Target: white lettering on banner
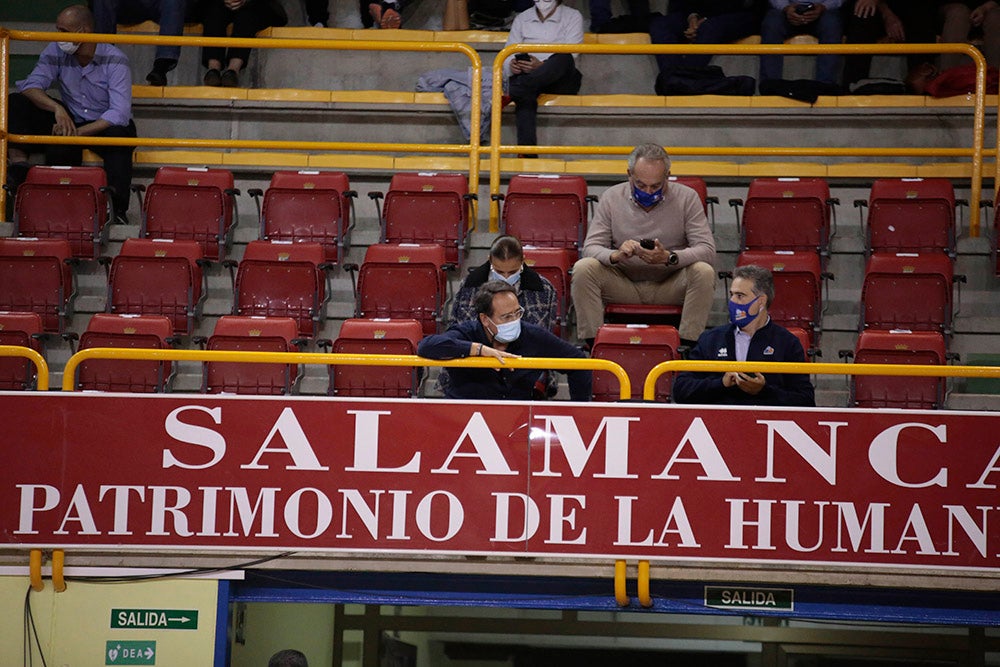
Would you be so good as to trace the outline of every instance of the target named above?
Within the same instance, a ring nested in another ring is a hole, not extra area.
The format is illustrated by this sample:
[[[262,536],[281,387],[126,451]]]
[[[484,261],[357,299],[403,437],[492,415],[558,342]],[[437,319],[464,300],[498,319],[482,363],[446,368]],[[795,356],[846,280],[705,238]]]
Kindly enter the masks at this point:
[[[417,506],[416,519],[417,526],[424,537],[437,542],[443,542],[451,539],[458,533],[464,521],[464,510],[458,498],[450,492],[439,490],[426,495]],[[446,501],[448,509],[448,525],[445,534],[440,537],[433,535],[431,524],[431,515],[435,497],[443,497]]]
[[[494,536],[490,538],[490,542],[522,542],[533,537],[540,523],[540,513],[536,502],[524,493],[492,493],[495,500],[495,521]],[[518,526],[522,531],[520,535],[510,535],[511,521],[511,509],[510,502],[513,498],[519,501],[525,519]]]
[[[996,484],[987,484],[986,479],[990,474],[995,472],[1000,473],[1000,446],[994,453],[992,458],[975,484],[966,485],[966,488],[972,488],[995,489],[997,488]]]
[[[61,535],[70,534],[65,528],[68,521],[74,521],[80,523],[80,530],[75,534],[88,535],[95,535],[100,534],[94,521],[93,515],[82,484],[78,484],[75,490],[61,524],[54,534]]]
[[[128,498],[129,492],[134,491],[137,495],[139,500],[143,501],[145,497],[144,487],[138,486],[126,486],[102,485],[99,492],[98,501],[103,501],[105,494],[109,491],[114,491],[114,504],[115,508],[114,513],[115,520],[113,529],[107,534],[112,535],[130,535],[134,533],[128,529]]]
[[[948,532],[948,549],[943,555],[956,556],[960,555],[954,548],[954,523],[956,518],[965,533],[982,557],[987,557],[987,512],[993,508],[986,506],[979,506],[975,507],[982,513],[981,523],[977,525],[966,508],[961,506],[944,506],[949,513]]]
[[[145,534],[167,536],[173,534],[185,537],[195,534],[188,530],[188,518],[181,510],[190,504],[191,495],[188,489],[180,487],[152,486],[152,513],[151,530]],[[168,514],[173,518],[175,528],[172,532],[166,530],[166,518]],[[173,492],[176,496],[176,502],[172,505],[167,504],[167,491]]]
[[[587,529],[583,528],[578,531],[576,539],[567,536],[563,533],[566,528],[576,531],[577,521],[577,510],[586,510],[586,496],[578,495],[549,495],[551,511],[550,515],[549,538],[545,540],[545,544],[586,544]],[[571,503],[577,507],[566,507]]]
[[[454,470],[448,467],[455,458],[479,458],[483,467],[475,474],[506,475],[517,475],[518,473],[512,470],[502,453],[496,440],[481,412],[474,412],[456,441],[445,461],[440,467],[431,471],[436,474],[458,474],[459,470]],[[475,449],[475,453],[463,453],[459,451],[466,440],[469,440]]]
[[[775,550],[771,538],[771,509],[776,501],[772,500],[726,499],[730,506],[730,539],[725,549],[743,549],[752,548],[758,550]],[[743,541],[745,529],[757,527],[757,538],[755,547],[747,547]],[[744,506],[752,501],[757,507],[757,520],[753,521],[744,518]]]
[[[364,526],[368,531],[372,538],[378,539],[379,535],[378,525],[379,513],[379,498],[385,492],[381,490],[373,490],[369,493],[373,496],[373,508],[366,504],[359,491],[354,489],[338,489],[343,498],[341,530],[337,538],[349,538],[354,536],[348,530],[348,507],[352,507]]]
[[[345,469],[348,471],[390,473],[402,472],[407,473],[418,473],[420,468],[420,452],[415,453],[408,463],[396,468],[381,468],[378,462],[379,440],[379,421],[381,415],[391,415],[390,411],[356,410],[348,410],[347,414],[355,414],[354,457],[354,465]]]
[[[574,477],[580,477],[602,434],[605,434],[605,471],[592,476],[596,478],[636,479],[637,475],[628,473],[629,443],[629,424],[640,420],[635,417],[603,417],[589,445],[584,445],[583,438],[573,416],[552,416],[538,415],[537,418],[544,421],[544,463],[543,470],[533,475],[543,477],[560,477],[561,473],[552,471],[552,453],[557,450],[563,453]]]
[[[226,449],[226,441],[221,434],[209,428],[185,423],[179,419],[182,413],[190,411],[208,414],[217,425],[222,423],[222,407],[209,408],[197,405],[190,405],[178,408],[170,412],[167,417],[164,425],[166,433],[177,441],[207,448],[212,451],[212,458],[205,464],[193,464],[185,463],[176,458],[170,449],[164,449],[162,463],[164,469],[175,467],[187,469],[200,469],[209,468],[220,462],[224,456]]]
[[[260,489],[252,508],[246,488],[238,488],[230,489],[229,529],[223,536],[231,537],[250,534],[259,512],[261,526],[255,537],[278,537],[274,530],[275,499],[279,488],[264,487]],[[238,511],[242,532],[235,531],[235,516]]]
[[[325,471],[330,469],[320,464],[311,445],[291,407],[286,407],[282,411],[251,463],[240,467],[244,469],[268,469],[268,466],[258,463],[265,453],[274,453],[285,452],[291,456],[293,464],[284,466],[288,470],[302,470]],[[270,448],[269,445],[278,435],[285,442],[285,447]]]
[[[779,435],[815,470],[832,486],[836,485],[836,473],[837,429],[842,426],[846,426],[848,422],[820,422],[819,425],[830,427],[829,452],[825,451],[820,444],[807,435],[801,427],[793,421],[776,421],[760,420],[756,423],[767,426],[767,471],[765,477],[755,478],[759,482],[786,482],[785,477],[774,477],[775,443],[775,434]]]
[[[655,479],[677,480],[681,477],[668,473],[675,463],[696,463],[701,465],[704,474],[699,476],[697,480],[714,481],[740,481],[739,477],[733,476],[702,418],[694,418],[662,472],[651,478]],[[681,452],[689,442],[696,456],[692,459],[681,457]]]
[[[645,538],[640,542],[634,541],[632,537],[632,506],[637,497],[633,496],[615,496],[618,506],[618,532],[614,546],[633,547],[646,546],[669,547],[667,540],[667,533],[675,533],[681,538],[678,547],[701,547],[696,540],[681,497],[675,497],[674,502],[664,524],[658,541],[654,543],[653,538],[653,529],[649,530]]]
[[[863,552],[884,554],[889,552],[885,549],[885,510],[890,506],[885,503],[875,503],[867,505],[863,522],[859,520],[855,503],[841,502],[834,502],[834,506],[838,507],[838,531],[837,544],[831,551],[836,552],[859,551],[866,527],[870,527],[869,532],[870,536],[869,547]],[[851,549],[845,548],[843,540],[843,532],[845,528],[851,543]]]
[[[944,425],[933,427],[927,424],[917,423],[902,423],[888,428],[874,438],[869,449],[869,460],[873,470],[883,478],[891,483],[904,488],[923,488],[934,486],[947,487],[947,468],[940,468],[937,475],[926,482],[908,483],[900,479],[898,472],[899,452],[899,436],[905,429],[914,428],[925,430],[934,434],[943,445],[947,442],[947,431]]]
[[[285,522],[290,531],[297,536],[304,539],[313,539],[324,533],[332,521],[333,513],[329,498],[320,490],[313,488],[303,488],[294,492],[285,505],[284,516]],[[311,533],[305,533],[299,522],[299,517],[301,516],[300,501],[307,492],[316,498],[316,523],[315,530]]]
[[[794,550],[801,552],[808,552],[817,551],[823,543],[823,530],[825,523],[823,519],[824,509],[830,503],[823,501],[813,503],[817,508],[820,518],[817,522],[818,528],[816,542],[812,547],[806,547],[801,544],[800,533],[799,508],[806,503],[802,501],[786,501],[784,505],[786,510],[785,539],[786,544]]]
[[[15,486],[20,490],[19,528],[14,534],[38,534],[38,530],[34,530],[34,513],[39,512],[46,512],[56,508],[59,503],[60,493],[56,487],[48,485],[19,484]],[[44,498],[40,506],[35,504],[36,491],[41,491]]]

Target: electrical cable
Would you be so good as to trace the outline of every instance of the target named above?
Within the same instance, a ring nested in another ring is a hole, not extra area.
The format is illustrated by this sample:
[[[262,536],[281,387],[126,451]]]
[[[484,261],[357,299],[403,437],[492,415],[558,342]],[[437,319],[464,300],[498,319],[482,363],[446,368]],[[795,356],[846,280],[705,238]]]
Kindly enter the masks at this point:
[[[24,604],[24,632],[23,655],[23,664],[27,667],[31,667],[34,663],[32,647],[32,638],[43,667],[48,667],[38,635],[31,608],[30,601],[30,597],[32,590],[30,585],[26,592]]]

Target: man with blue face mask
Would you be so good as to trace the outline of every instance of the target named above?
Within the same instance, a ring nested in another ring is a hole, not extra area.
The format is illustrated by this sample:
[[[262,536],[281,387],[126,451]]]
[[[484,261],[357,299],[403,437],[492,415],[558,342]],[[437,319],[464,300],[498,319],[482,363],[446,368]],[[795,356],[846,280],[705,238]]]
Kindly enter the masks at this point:
[[[774,278],[768,269],[754,265],[744,265],[734,269],[728,306],[730,323],[704,332],[689,354],[690,360],[805,362],[805,354],[798,338],[783,327],[769,320],[768,309],[774,300]],[[673,383],[672,396],[676,403],[697,403],[811,407],[815,405],[814,390],[808,375],[783,373],[768,374],[728,371],[723,373],[681,372]]]
[[[136,137],[136,128],[131,116],[132,83],[129,62],[124,53],[110,44],[75,42],[72,38],[75,33],[94,33],[94,20],[89,8],[74,4],[61,11],[56,19],[56,30],[65,34],[65,41],[48,44],[40,55],[38,63],[26,79],[17,82],[17,92],[9,96],[9,130],[10,134],[100,137]],[[49,144],[42,146],[11,144],[8,149],[8,183],[16,189],[27,173],[29,152],[44,152],[47,165],[81,165],[83,145]],[[115,189],[111,197],[117,215],[123,216],[128,207],[132,172],[132,146],[88,146],[102,158],[109,185]],[[59,85],[60,102],[45,93],[52,85]]]
[[[669,182],[670,160],[665,150],[657,144],[643,144],[633,149],[628,159],[628,181],[610,187],[601,195],[588,231],[580,259],[574,266],[571,288],[577,316],[577,337],[591,343],[604,319],[604,305],[608,303],[629,304],[670,304],[683,306],[679,329],[681,339],[692,345],[704,329],[712,305],[716,275],[714,264],[716,253],[714,239],[705,214],[704,206],[696,192],[685,185]]]
[[[474,302],[477,318],[453,323],[444,333],[430,335],[420,342],[417,352],[422,357],[439,360],[481,356],[499,359],[522,357],[587,358],[582,351],[537,325],[523,321],[523,309],[520,305],[514,287],[505,281],[493,280],[485,283],[478,289]],[[544,371],[536,369],[453,367],[449,369],[450,382],[444,393],[448,398],[492,400],[529,400],[533,398],[535,386]],[[590,401],[592,381],[591,371],[576,370],[567,372],[571,401]]]

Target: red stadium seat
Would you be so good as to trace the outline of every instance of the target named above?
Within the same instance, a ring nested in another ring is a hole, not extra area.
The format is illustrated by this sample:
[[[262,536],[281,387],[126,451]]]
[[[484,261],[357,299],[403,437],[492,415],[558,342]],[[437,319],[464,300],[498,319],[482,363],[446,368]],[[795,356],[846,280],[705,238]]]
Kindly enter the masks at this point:
[[[310,337],[316,334],[324,317],[324,312],[329,293],[327,272],[333,266],[325,262],[325,251],[319,243],[266,242],[257,240],[247,244],[243,259],[239,262],[234,282],[234,314],[245,316],[290,317],[297,321],[300,336]],[[236,264],[227,260],[226,265],[231,268]]]
[[[739,224],[741,233],[741,248],[747,250],[786,250],[819,252],[823,257],[829,254],[829,240],[832,235],[831,219],[837,199],[831,199],[828,183],[822,178],[758,178],[751,182]],[[737,211],[744,202],[734,199],[729,202]]]
[[[70,264],[72,253],[70,242],[65,239],[46,239],[0,238],[0,310],[19,312],[36,312],[42,317],[44,331],[50,332],[64,332],[67,318],[72,315],[72,303],[76,293],[74,277]]]
[[[802,346],[804,353],[804,361],[808,362],[814,359],[816,355],[820,354],[819,350],[812,345],[811,332],[796,326],[785,327],[791,333],[797,338]]]
[[[572,257],[572,252],[564,248],[541,248],[528,246],[523,248],[525,264],[550,282],[554,287],[558,300],[557,322],[553,325],[553,333],[560,336],[568,331],[568,319],[571,306],[570,280],[573,262]]]
[[[587,182],[580,176],[532,175],[515,175],[510,180],[506,195],[497,197],[502,203],[500,233],[517,237],[523,245],[563,248],[572,251],[574,263],[578,257],[586,234],[588,219],[588,203],[595,200],[587,194]]]
[[[370,354],[415,355],[417,346],[423,335],[423,328],[420,322],[414,319],[376,319],[348,319],[343,323],[339,336],[333,344],[332,352],[346,354]],[[417,396],[420,374],[417,368],[405,367],[346,365],[330,365],[330,394],[338,396],[362,397],[401,398]]]
[[[42,355],[43,351],[41,341],[43,335],[42,320],[40,314],[28,312],[10,312],[0,311],[0,345],[26,347]],[[28,359],[17,357],[0,357],[0,390],[9,391],[20,391],[34,389],[37,375],[35,365]]]
[[[120,252],[111,262],[108,285],[107,312],[119,314],[157,314],[169,317],[175,334],[191,334],[196,320],[200,315],[206,292],[201,264],[203,260],[201,244],[192,240],[126,239]]]
[[[605,305],[605,321],[609,323],[626,324],[655,324],[665,326],[675,326],[679,323],[682,313],[682,306],[671,304],[636,304],[610,303]]]
[[[869,330],[862,332],[859,336],[854,354],[854,362],[868,364],[897,364],[940,365],[946,363],[945,339],[940,332],[899,330]],[[944,406],[944,378],[929,377],[851,375],[851,404],[858,407],[881,408],[936,409]]]
[[[355,289],[355,317],[362,318],[415,319],[420,321],[425,335],[442,330],[447,297],[447,270],[452,267],[446,263],[444,248],[438,245],[416,244],[376,244],[368,247],[362,266],[349,265],[344,268],[358,273]]]
[[[294,319],[286,317],[245,317],[229,315],[220,317],[216,324],[214,332],[207,340],[206,350],[215,350],[267,352],[298,352],[298,325]],[[241,362],[222,362],[212,361],[203,364],[203,377],[202,392],[207,393],[224,393],[262,395],[286,395],[291,393],[299,374],[297,365],[288,364]]]
[[[956,252],[955,199],[953,186],[949,180],[942,178],[905,178],[901,179],[879,179],[873,182],[869,199],[867,223],[865,227],[866,252],[943,252],[954,258]],[[865,206],[865,201],[854,202],[859,209]]]
[[[89,359],[79,365],[75,385],[78,390],[141,393],[164,392],[169,383],[172,366],[170,361],[110,359]],[[160,315],[122,315],[98,313],[92,316],[86,331],[80,337],[79,350],[101,347],[167,349],[171,342],[172,323],[168,317]]]
[[[350,247],[350,233],[354,226],[353,203],[356,194],[350,187],[348,176],[341,172],[301,171],[279,171],[274,173],[267,191],[256,189],[248,191],[257,203],[261,239],[270,241],[315,242],[324,246],[327,261],[340,264]]]
[[[108,225],[113,218],[107,195],[107,183],[105,169],[94,167],[32,166],[28,172],[25,182],[19,187],[16,195],[14,213],[14,236],[49,239],[54,238],[69,240],[73,257],[92,259],[99,255],[101,246],[106,242]]]
[[[828,276],[822,273],[820,258],[815,252],[773,251],[744,251],[737,257],[736,266],[754,264],[769,269],[774,277],[776,298],[773,305],[769,304],[768,313],[775,322],[787,328],[800,327],[810,332],[809,343],[802,346],[807,350],[815,345],[821,328],[822,306],[822,278]]]
[[[381,230],[380,243],[393,243],[440,244],[446,249],[446,262],[459,265],[466,251],[466,240],[470,230],[470,209],[473,196],[469,194],[468,177],[464,174],[440,173],[398,173],[392,177],[388,191],[384,197],[384,206],[379,213]],[[378,203],[381,193],[370,193],[370,197]]]
[[[953,307],[953,283],[964,281],[964,276],[954,276],[952,261],[945,254],[877,253],[868,258],[862,290],[862,315],[859,329],[908,329],[916,331],[936,331],[949,335],[952,329]]]
[[[677,329],[671,326],[631,324],[606,324],[601,326],[596,335],[591,354],[592,358],[610,360],[622,366],[627,372],[631,382],[631,400],[642,400],[645,380],[651,368],[662,362],[679,358],[677,349],[681,344]],[[620,401],[620,391],[617,378],[608,372],[597,371],[593,375],[593,401]],[[673,377],[672,373],[665,373],[657,380],[655,400],[661,402],[669,401]]]
[[[240,192],[235,189],[232,172],[222,169],[183,167],[159,167],[152,183],[145,190],[140,238],[194,240],[200,242],[205,257],[212,260],[222,260],[231,241],[232,228],[237,220],[235,197]]]

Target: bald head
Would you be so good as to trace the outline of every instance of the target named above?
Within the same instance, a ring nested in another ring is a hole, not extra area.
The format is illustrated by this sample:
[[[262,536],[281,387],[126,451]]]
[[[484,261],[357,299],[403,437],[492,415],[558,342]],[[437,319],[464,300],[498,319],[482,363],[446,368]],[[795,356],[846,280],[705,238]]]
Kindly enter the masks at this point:
[[[56,26],[58,30],[68,32],[93,32],[95,26],[92,12],[84,5],[72,5],[62,10],[57,17],[56,22]]]

